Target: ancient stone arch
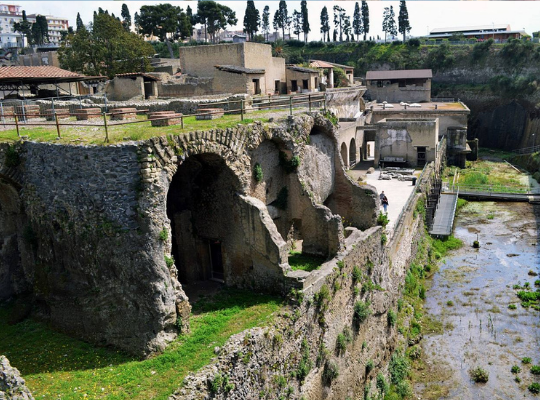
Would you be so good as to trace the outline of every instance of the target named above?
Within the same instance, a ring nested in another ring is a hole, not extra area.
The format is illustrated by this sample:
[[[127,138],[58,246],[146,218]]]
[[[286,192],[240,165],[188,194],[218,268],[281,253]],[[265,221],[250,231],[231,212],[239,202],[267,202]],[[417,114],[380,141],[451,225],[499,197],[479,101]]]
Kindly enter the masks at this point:
[[[346,143],[344,141],[341,145],[341,149],[340,152],[343,163],[346,169],[348,169],[349,165],[349,155]]]
[[[357,158],[357,153],[356,142],[354,138],[352,138],[350,142],[349,153],[349,161],[348,166],[350,166],[354,164],[358,161]]]

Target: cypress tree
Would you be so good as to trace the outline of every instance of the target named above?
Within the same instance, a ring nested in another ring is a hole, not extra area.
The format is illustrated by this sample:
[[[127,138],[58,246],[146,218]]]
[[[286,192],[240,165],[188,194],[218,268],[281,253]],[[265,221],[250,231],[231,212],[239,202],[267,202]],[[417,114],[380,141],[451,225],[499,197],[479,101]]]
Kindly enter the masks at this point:
[[[253,40],[254,34],[259,30],[260,22],[260,18],[259,11],[255,7],[253,0],[248,0],[244,17],[244,22],[243,20],[244,27],[243,31],[248,34],[250,40]]]
[[[401,0],[400,2],[400,6],[398,20],[399,31],[403,36],[403,43],[405,43],[406,39],[406,33],[410,32],[411,28],[409,20],[407,8],[405,0]]]
[[[362,23],[364,38],[364,42],[366,39],[366,37],[369,32],[369,9],[368,4],[366,0],[362,0],[361,13],[362,11]]]
[[[330,28],[328,11],[326,6],[324,6],[321,12],[320,18],[321,26],[320,30],[323,35],[323,42],[325,38],[325,32],[327,36],[325,41],[329,42],[330,39],[329,34]]]
[[[302,0],[301,3],[302,24],[302,31],[304,34],[304,41],[307,42],[308,34],[310,31],[310,27],[309,23],[308,14],[307,2],[306,0]]]
[[[359,39],[359,35],[362,34],[362,16],[360,11],[360,7],[358,2],[356,2],[354,11],[353,16],[353,31],[356,36],[356,40],[358,41]]]

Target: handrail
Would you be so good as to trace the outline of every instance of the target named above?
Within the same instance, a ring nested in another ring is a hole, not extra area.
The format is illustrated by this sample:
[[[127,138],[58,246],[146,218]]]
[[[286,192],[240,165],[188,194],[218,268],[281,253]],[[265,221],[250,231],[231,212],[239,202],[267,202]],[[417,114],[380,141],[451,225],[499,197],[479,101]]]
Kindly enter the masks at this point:
[[[500,194],[522,194],[526,195],[533,194],[540,194],[540,188],[524,187],[518,187],[498,185],[473,185],[461,184],[453,184],[451,188],[451,192],[459,193],[460,192],[473,192],[477,193]]]
[[[513,150],[514,153],[521,154],[530,154],[535,153],[540,151],[540,145],[534,145],[536,146],[527,147]]]

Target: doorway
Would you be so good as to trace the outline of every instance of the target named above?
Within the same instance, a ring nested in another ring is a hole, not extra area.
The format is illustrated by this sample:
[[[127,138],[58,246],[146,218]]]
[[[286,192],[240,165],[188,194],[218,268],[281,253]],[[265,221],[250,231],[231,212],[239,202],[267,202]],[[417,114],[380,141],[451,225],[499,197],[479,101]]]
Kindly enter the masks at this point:
[[[306,92],[309,88],[309,84],[307,79],[304,79],[302,82],[303,86],[303,90],[306,90]]]
[[[275,94],[280,94],[280,82],[279,80],[275,80]]]
[[[417,166],[419,166],[420,167],[425,165],[426,161],[426,147],[417,147]]]
[[[261,93],[260,84],[260,80],[258,79],[253,79],[252,82],[253,82],[253,86],[254,94],[259,94]]]
[[[211,279],[220,282],[224,282],[224,271],[222,253],[222,245],[221,241],[217,240],[211,240],[209,243],[210,258],[211,264]]]
[[[291,80],[291,92],[297,92],[298,90],[298,85],[297,80]]]

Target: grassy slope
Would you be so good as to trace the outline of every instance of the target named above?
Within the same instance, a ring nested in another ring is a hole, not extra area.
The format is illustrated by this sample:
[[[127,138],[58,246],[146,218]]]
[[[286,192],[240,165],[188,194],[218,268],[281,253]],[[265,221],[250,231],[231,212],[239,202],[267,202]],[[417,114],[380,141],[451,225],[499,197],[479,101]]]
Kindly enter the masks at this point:
[[[10,311],[6,307],[0,308],[0,354],[5,354],[10,360],[11,364],[20,370],[36,398],[51,399],[105,399],[166,399],[181,383],[188,372],[197,370],[210,362],[214,355],[214,346],[222,346],[231,335],[253,327],[270,323],[272,314],[280,309],[282,303],[274,297],[257,295],[239,290],[224,290],[211,300],[202,300],[194,305],[191,325],[192,333],[181,336],[161,354],[147,360],[139,361],[113,350],[98,348],[56,332],[41,323],[30,320],[11,326],[6,323]]]

